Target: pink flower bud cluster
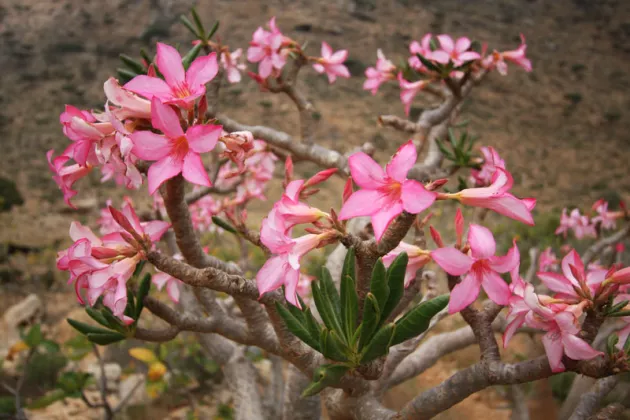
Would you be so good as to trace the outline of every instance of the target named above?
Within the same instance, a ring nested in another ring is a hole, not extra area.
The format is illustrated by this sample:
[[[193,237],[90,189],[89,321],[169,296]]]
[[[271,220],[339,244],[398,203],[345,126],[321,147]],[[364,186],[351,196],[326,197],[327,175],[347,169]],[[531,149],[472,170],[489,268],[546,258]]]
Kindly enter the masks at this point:
[[[365,71],[366,80],[362,88],[376,94],[381,84],[390,81],[397,80],[401,90],[400,97],[408,116],[415,96],[431,84],[443,84],[449,79],[459,81],[468,73],[473,74],[496,69],[503,75],[507,74],[507,62],[511,62],[523,68],[527,71],[531,71],[531,61],[525,57],[526,46],[524,37],[522,37],[523,43],[517,50],[502,52],[495,51],[491,54],[486,56],[485,51],[478,52],[474,50],[473,44],[469,38],[465,37],[454,39],[449,35],[443,34],[435,36],[430,33],[422,37],[421,41],[412,41],[409,48],[411,55],[407,60],[408,67],[398,67],[388,60],[380,49],[377,52],[377,61],[375,67],[370,67]]]
[[[127,284],[139,261],[146,259],[146,251],[151,249],[169,227],[169,223],[159,221],[141,222],[138,217],[130,201],[126,200],[120,211],[108,206],[109,215],[103,225],[110,232],[100,237],[96,236],[89,227],[84,226],[77,222],[71,223],[70,236],[74,242],[71,247],[58,253],[57,264],[58,269],[70,272],[69,283],[73,283],[79,303],[86,303],[80,293],[85,289],[88,304],[94,305],[99,297],[103,296],[103,304],[112,310],[113,314],[129,325],[133,320],[123,314],[127,303]]]
[[[334,83],[338,77],[349,78],[350,74],[344,63],[348,54],[347,50],[334,51],[328,43],[323,42],[321,48],[321,57],[310,57],[305,55],[299,43],[283,34],[276,24],[274,16],[267,25],[268,30],[259,27],[254,33],[247,52],[247,60],[258,65],[258,73],[248,73],[264,89],[268,88],[270,79],[281,79],[283,69],[291,57],[307,62],[311,62],[315,71],[321,74],[326,74],[330,84]]]
[[[585,214],[581,214],[579,209],[574,209],[567,215],[567,208],[563,209],[559,227],[555,231],[556,235],[562,235],[566,238],[569,231],[572,231],[577,240],[587,237],[597,238],[599,230],[613,230],[616,226],[616,220],[627,216],[625,209],[613,212],[608,210],[608,202],[600,199],[592,207],[591,211],[592,217]]]
[[[263,266],[256,275],[256,279],[260,295],[284,286],[286,300],[296,306],[300,306],[297,296],[300,280],[303,275],[300,271],[302,258],[312,250],[334,242],[338,240],[340,233],[332,227],[322,224],[321,219],[331,222],[331,215],[309,205],[300,199],[311,194],[307,189],[324,181],[333,174],[336,170],[326,170],[314,175],[309,181],[297,180],[289,182],[280,200],[276,202],[268,216],[263,220],[260,235],[260,240],[273,255]],[[293,227],[302,224],[311,224],[312,228],[306,228],[307,234],[297,238],[293,238]]]

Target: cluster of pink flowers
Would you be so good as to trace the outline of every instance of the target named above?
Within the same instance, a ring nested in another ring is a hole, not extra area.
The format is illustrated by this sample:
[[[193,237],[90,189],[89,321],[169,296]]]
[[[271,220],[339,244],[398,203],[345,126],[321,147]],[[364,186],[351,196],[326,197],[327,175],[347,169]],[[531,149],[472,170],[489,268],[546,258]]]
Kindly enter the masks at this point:
[[[331,215],[300,201],[301,196],[309,195],[307,188],[322,182],[334,174],[335,170],[326,170],[315,175],[307,181],[301,180],[296,180],[289,182],[280,200],[276,202],[268,216],[263,220],[260,235],[260,240],[273,255],[263,266],[257,274],[256,279],[260,295],[284,286],[286,300],[296,306],[300,306],[297,297],[298,286],[300,282],[300,261],[310,251],[336,241],[339,237],[339,232],[321,224],[320,219],[331,221]],[[300,224],[313,224],[314,228],[306,228],[310,233],[294,239],[292,233],[294,227]]]
[[[508,326],[504,335],[504,346],[506,346],[517,329],[524,325],[546,331],[542,341],[553,372],[562,372],[565,368],[562,359],[564,355],[574,360],[587,360],[602,354],[577,335],[581,329],[582,315],[585,310],[599,303],[607,301],[610,296],[615,296],[615,302],[623,301],[630,282],[630,267],[622,269],[615,267],[607,270],[600,268],[586,269],[579,255],[573,249],[561,261],[561,272],[538,272],[538,277],[554,295],[537,294],[532,284],[526,282],[518,275],[518,269],[511,271],[512,281],[510,288],[512,295],[509,301]],[[620,346],[624,343],[630,327],[626,327],[621,334]]]
[[[412,41],[409,46],[411,56],[407,59],[409,69],[399,68],[387,59],[381,50],[377,50],[377,61],[375,67],[369,67],[365,73],[367,79],[362,87],[375,95],[382,83],[392,80],[397,80],[401,89],[400,98],[405,108],[406,116],[409,113],[414,97],[428,85],[432,83],[444,83],[444,78],[460,79],[464,76],[465,71],[492,70],[496,68],[502,76],[507,73],[507,62],[511,62],[523,68],[527,71],[531,71],[531,62],[525,56],[526,46],[524,36],[522,45],[515,51],[495,52],[486,56],[484,51],[480,53],[474,50],[471,40],[465,36],[455,39],[445,34],[435,36],[430,33],[422,37],[421,41]],[[407,71],[412,71],[414,80],[407,80],[403,74],[407,75]]]
[[[166,180],[180,173],[191,182],[201,185],[211,185],[199,154],[213,150],[221,133],[221,126],[197,123],[189,125],[185,132],[182,128],[182,111],[191,111],[196,101],[205,94],[205,85],[216,76],[218,69],[216,54],[198,57],[185,72],[180,54],[172,47],[158,42],[156,64],[164,79],[157,77],[151,66],[147,75],[138,75],[122,88],[113,77],[105,82],[104,89],[107,99],[104,112],[99,113],[80,110],[69,105],[60,118],[64,133],[72,142],[60,156],[54,158],[52,150],[48,152],[49,163],[55,180],[63,192],[65,201],[72,207],[70,200],[77,193],[72,188],[74,183],[97,165],[104,174],[103,180],[113,179],[129,188],[138,188],[142,182],[142,177],[136,166],[138,159],[156,161],[148,170],[149,189],[152,193]],[[145,127],[159,130],[163,135],[147,130],[136,130]],[[76,163],[68,165],[72,159]]]
[[[93,306],[99,297],[103,296],[103,304],[112,310],[115,315],[128,324],[134,321],[123,314],[127,303],[127,283],[139,262],[146,258],[144,253],[154,245],[171,225],[161,221],[141,222],[129,200],[125,200],[121,211],[108,207],[110,215],[104,224],[110,232],[99,238],[91,229],[76,222],[71,223],[70,236],[74,242],[71,247],[58,253],[57,266],[60,270],[70,271],[69,283],[74,283],[77,297],[82,304],[86,303],[81,295],[82,289],[86,289],[87,302]]]
[[[595,214],[592,218],[585,214],[581,214],[579,209],[573,209],[568,215],[566,207],[562,213],[560,223],[555,232],[557,236],[561,234],[566,238],[569,231],[572,231],[577,239],[581,239],[587,237],[598,237],[598,229],[605,230],[610,230],[616,228],[616,220],[627,216],[625,210],[612,212],[608,210],[608,203],[600,198],[592,207],[592,212]]]
[[[337,77],[350,78],[350,73],[344,64],[348,54],[347,50],[334,51],[328,43],[323,42],[321,48],[321,57],[311,57],[305,56],[300,46],[297,42],[283,34],[278,27],[274,16],[268,23],[268,31],[260,26],[254,33],[247,52],[247,60],[253,63],[258,63],[258,74],[250,73],[251,77],[259,83],[261,87],[266,88],[268,78],[279,78],[285,65],[292,54],[300,56],[312,65],[316,72],[327,75],[330,84],[334,83]]]
[[[484,146],[480,149],[483,156],[483,162],[480,169],[471,169],[470,180],[475,187],[482,187],[489,186],[492,182],[493,176],[497,168],[506,169],[505,161],[501,158],[496,150],[490,146]]]

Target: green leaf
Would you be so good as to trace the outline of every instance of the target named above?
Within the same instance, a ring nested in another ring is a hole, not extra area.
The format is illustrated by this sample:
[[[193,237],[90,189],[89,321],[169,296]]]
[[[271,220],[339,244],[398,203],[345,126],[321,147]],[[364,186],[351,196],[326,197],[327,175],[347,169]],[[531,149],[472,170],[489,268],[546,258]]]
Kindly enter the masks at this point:
[[[326,358],[337,361],[344,362],[348,360],[344,350],[346,348],[343,341],[336,331],[330,331],[326,329],[323,329],[320,334],[320,342],[321,352]]]
[[[619,341],[619,336],[616,334],[612,334],[608,337],[607,342],[607,353],[610,355],[614,354],[617,352],[615,347]]]
[[[356,291],[354,279],[348,275],[341,278],[341,283],[340,287],[341,293],[341,303],[342,317],[344,332],[349,342],[352,342],[352,337],[355,333],[358,314],[358,296]]]
[[[412,309],[395,323],[396,327],[395,333],[391,343],[392,346],[400,343],[418,335],[425,331],[430,324],[431,318],[445,308],[449,300],[449,295],[442,295],[428,301],[421,303]]]
[[[238,234],[238,233],[235,228],[230,225],[230,224],[219,217],[217,216],[212,216],[212,220],[215,224],[228,232],[232,233],[236,235]]]
[[[316,320],[311,311],[309,307],[305,307],[304,314],[306,327],[312,337],[319,338],[321,333],[322,328],[318,321]],[[315,348],[319,351],[319,346]]]
[[[341,273],[341,280],[346,276],[350,276],[354,281],[356,278],[356,266],[355,251],[354,247],[350,247],[347,251]]]
[[[105,318],[100,311],[98,311],[91,307],[87,306],[85,308],[87,314],[93,319],[101,325],[110,328],[108,322]]]
[[[120,80],[120,83],[123,84],[129,81],[137,76],[139,74],[124,68],[117,68],[116,70]]]
[[[329,270],[324,266],[322,268],[322,272],[320,286],[323,295],[327,297],[330,301],[335,314],[340,321],[341,317],[341,303],[340,296],[333,279]]]
[[[205,29],[201,20],[194,6],[191,10],[191,12],[194,22],[199,34],[203,35],[204,33],[205,35]]]
[[[206,37],[206,40],[210,40],[214,34],[215,34],[219,27],[220,22],[218,21],[216,21],[211,29],[208,33]]]
[[[125,308],[124,314],[130,318],[134,318],[136,313],[135,302],[134,296],[131,287],[127,286],[127,304]]]
[[[115,332],[109,332],[107,333],[88,333],[87,336],[90,341],[96,344],[102,345],[106,345],[121,341],[125,339],[125,335]]]
[[[188,69],[193,60],[198,56],[200,52],[203,47],[202,43],[200,43],[196,45],[183,57],[182,62],[184,69]]]
[[[55,402],[65,398],[67,394],[61,389],[56,389],[52,391],[37,399],[28,405],[28,409],[40,409],[48,406]]]
[[[146,273],[140,282],[137,293],[136,298],[136,308],[134,319],[138,320],[144,307],[144,299],[148,294],[150,290],[151,286],[151,280],[152,276],[150,273]]]
[[[72,319],[68,318],[67,321],[70,325],[82,334],[86,335],[90,333],[94,333],[101,334],[110,333],[113,331],[94,326]]]
[[[610,317],[621,317],[630,316],[630,310],[624,310],[626,311],[621,311],[610,314],[607,315]]]
[[[306,319],[304,313],[301,309],[297,307],[292,304],[288,303],[286,307],[291,313],[302,325],[306,325]]]
[[[104,307],[101,311],[102,314],[105,318],[107,322],[110,329],[117,331],[124,335],[128,334],[127,333],[127,327],[123,324],[121,320],[114,316],[110,309],[108,307]]]
[[[41,343],[43,339],[43,335],[41,331],[41,328],[39,324],[34,324],[30,329],[24,338],[24,342],[28,345],[29,348],[35,348]]]
[[[378,327],[378,324],[381,318],[381,311],[379,307],[378,302],[372,293],[368,293],[364,303],[363,314],[363,318],[361,326],[362,331],[360,336],[358,349],[361,350],[367,345]]]
[[[416,54],[416,55],[422,63],[428,69],[432,71],[439,72],[441,71],[440,68],[431,61],[427,59],[423,56],[419,54]]]
[[[390,346],[390,343],[395,332],[396,326],[392,322],[384,326],[376,333],[367,346],[362,350],[360,362],[363,364],[387,354]]]
[[[341,326],[337,317],[335,316],[332,304],[328,298],[329,297],[324,296],[320,287],[321,281],[317,280],[312,282],[312,292],[316,307],[323,321],[327,328],[331,330],[342,331]]]
[[[406,270],[408,263],[408,256],[405,251],[397,256],[390,266],[387,271],[387,282],[389,289],[389,295],[382,311],[382,317],[384,322],[396,308],[403,296],[404,292],[404,285]]]
[[[58,353],[61,349],[59,345],[59,344],[54,341],[50,340],[43,340],[40,344],[41,347],[45,349],[47,353]]]
[[[141,48],[140,51],[141,57],[146,61],[147,65],[150,65],[152,63],[153,59],[148,55],[147,51],[143,48]]]
[[[390,291],[387,282],[387,276],[386,269],[383,263],[381,258],[379,258],[376,263],[373,270],[370,285],[370,291],[374,296],[377,300],[379,309],[382,311],[388,299]]]
[[[138,74],[141,74],[146,73],[146,69],[142,63],[129,56],[125,54],[120,54],[119,57],[122,62],[132,71]]]
[[[630,301],[626,300],[623,301],[618,303],[610,307],[610,308],[608,311],[607,315],[617,312],[624,308]]]
[[[181,14],[180,19],[180,20],[189,30],[196,38],[200,38],[204,34],[199,34],[192,23],[186,16],[182,15]]]
[[[337,384],[339,381],[350,368],[346,365],[334,364],[326,364],[315,369],[314,373],[313,380],[306,389],[302,393],[302,398],[306,398],[317,394],[325,388]]]
[[[140,260],[137,264],[132,275],[133,279],[134,278],[138,277],[141,273],[146,264],[146,260]]]
[[[630,351],[630,335],[629,335],[624,344],[623,349],[626,354],[628,354]]]
[[[302,323],[299,319],[294,316],[292,312],[283,305],[276,301],[276,308],[279,314],[283,319],[288,329],[301,340],[314,349],[318,350],[319,346],[317,339],[319,337],[313,337],[305,324]]]

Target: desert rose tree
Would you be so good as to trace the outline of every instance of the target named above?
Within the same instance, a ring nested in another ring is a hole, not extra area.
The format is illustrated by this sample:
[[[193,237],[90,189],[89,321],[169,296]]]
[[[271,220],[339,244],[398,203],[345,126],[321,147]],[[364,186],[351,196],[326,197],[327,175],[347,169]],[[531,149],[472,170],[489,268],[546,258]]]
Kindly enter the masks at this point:
[[[453,223],[455,238],[447,240],[430,224],[431,210],[448,200],[532,225],[535,200],[512,195],[514,179],[495,148],[481,147],[482,157],[476,157],[466,132],[459,137],[450,129],[457,123],[462,103],[492,73],[532,69],[524,41],[513,51],[497,52],[465,37],[429,34],[410,44],[407,64],[398,67],[378,49],[376,65],[366,70],[364,88],[376,96],[382,84],[398,84],[405,115],[417,95],[433,95],[440,105],[423,111],[416,121],[383,114],[379,124],[410,135],[384,166],[373,158],[374,149],[369,143],[346,154],[318,145],[314,130],[317,120],[315,107],[298,88],[299,72],[312,70],[326,76],[331,85],[351,75],[344,64],[349,52],[323,42],[320,56],[310,56],[299,42],[283,34],[275,17],[254,32],[246,53],[213,40],[218,23],[208,32],[193,10],[193,21],[181,19],[195,37],[192,48],[182,56],[173,46],[158,42],[155,57],[144,54],[141,62],[123,55],[126,68],[104,83],[106,102],[103,110],[80,110],[68,104],[59,121],[71,143],[61,154],[47,153],[50,167],[68,205],[72,207],[76,181],[98,169],[105,180],[153,196],[154,209],[141,219],[129,198],[119,207],[109,202],[99,218],[100,234],[75,221],[70,227],[71,247],[58,253],[58,268],[69,272],[77,297],[97,324],[71,323],[94,343],[106,345],[130,338],[163,343],[186,331],[195,333],[206,353],[222,365],[232,391],[237,419],[319,419],[323,402],[331,419],[429,419],[488,386],[511,385],[516,414],[528,417],[520,385],[568,370],[597,380],[591,391],[572,403],[574,419],[586,419],[599,411],[602,400],[628,368],[630,320],[630,268],[595,258],[612,250],[618,258],[630,229],[626,210],[609,211],[607,202],[596,202],[590,215],[564,211],[557,234],[594,237],[594,244],[582,255],[571,249],[559,260],[550,248],[541,253],[530,249],[530,266],[523,269],[517,241],[503,256],[483,218],[467,224],[459,208]],[[245,56],[254,70],[246,72],[264,92],[287,95],[299,112],[300,134],[296,137],[266,126],[245,124],[220,113],[219,92],[223,84],[241,82]],[[390,388],[420,374],[447,353],[475,344],[481,349],[481,359],[433,388],[421,392],[396,413],[380,401]],[[503,362],[494,332],[504,332],[503,347],[520,331],[537,332],[547,354],[516,363]],[[239,261],[224,261],[202,247],[198,234],[209,230],[236,236],[246,251]],[[263,198],[277,166],[284,163],[284,192],[264,220],[249,220],[246,208]],[[325,211],[311,204],[319,186],[334,177],[346,178],[342,206]],[[274,365],[271,383],[259,388],[255,369],[244,353],[247,345],[261,348]],[[304,258],[312,250],[337,243],[316,281],[303,272]],[[445,316],[461,316],[468,325],[455,331],[426,335]],[[316,163],[322,170],[308,179],[295,179],[292,162],[300,160]],[[165,328],[149,329],[141,319],[144,308],[167,323]],[[247,247],[258,247],[267,258],[261,267],[253,267],[247,257]],[[447,178],[459,170],[470,170],[469,178],[458,186],[447,185]],[[173,304],[160,300],[150,292],[151,281],[168,292]],[[449,294],[436,293],[440,277],[447,278]],[[611,335],[606,350],[600,351],[602,336]],[[429,264],[444,271],[443,277],[427,269]],[[429,230],[432,244],[428,244],[424,233]]]

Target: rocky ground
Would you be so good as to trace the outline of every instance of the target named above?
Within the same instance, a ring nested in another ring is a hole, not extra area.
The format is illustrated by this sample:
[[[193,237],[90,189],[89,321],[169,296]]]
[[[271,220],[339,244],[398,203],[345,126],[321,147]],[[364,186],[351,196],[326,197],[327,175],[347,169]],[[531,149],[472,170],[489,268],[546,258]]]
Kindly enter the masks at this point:
[[[528,50],[535,71],[528,73],[514,67],[506,78],[496,74],[474,93],[463,109],[463,118],[470,119],[469,130],[480,136],[480,143],[496,146],[515,175],[518,193],[539,199],[538,215],[572,205],[586,206],[599,197],[629,197],[630,185],[628,174],[630,86],[630,3],[622,0],[495,1],[429,0],[341,0],[321,2],[278,0],[199,1],[198,10],[206,20],[219,19],[221,40],[234,48],[246,46],[254,29],[275,15],[281,29],[295,39],[310,43],[309,53],[318,54],[320,40],[327,40],[334,49],[348,48],[353,76],[330,87],[325,78],[305,70],[302,86],[321,114],[317,135],[322,143],[344,151],[371,140],[378,148],[377,159],[384,160],[405,138],[400,134],[377,126],[378,114],[403,114],[396,87],[385,87],[375,98],[361,89],[364,69],[375,62],[377,47],[396,61],[405,56],[408,43],[428,32],[461,35],[488,42],[491,48],[509,49],[518,45],[520,32],[527,36]],[[26,203],[0,215],[0,312],[32,291],[41,293],[51,320],[60,321],[75,304],[70,291],[63,286],[63,277],[52,269],[56,249],[65,241],[70,220],[94,221],[98,207],[111,195],[119,198],[124,192],[100,183],[96,174],[82,183],[78,200],[84,211],[69,214],[49,174],[44,153],[49,149],[62,150],[68,142],[61,133],[58,116],[66,102],[82,108],[103,107],[102,83],[116,70],[119,52],[136,55],[141,47],[152,48],[156,39],[180,44],[188,41],[186,29],[176,23],[178,14],[186,12],[192,2],[167,0],[84,0],[5,0],[0,6],[0,145],[0,176],[14,181]],[[235,118],[253,124],[266,124],[296,134],[297,111],[284,97],[260,93],[251,80],[222,89],[222,109]],[[490,392],[453,410],[493,409],[503,400]],[[457,365],[458,355],[426,373],[437,381]],[[321,195],[328,205],[338,201],[338,193],[331,188]],[[261,214],[269,207],[268,202],[257,209]]]

